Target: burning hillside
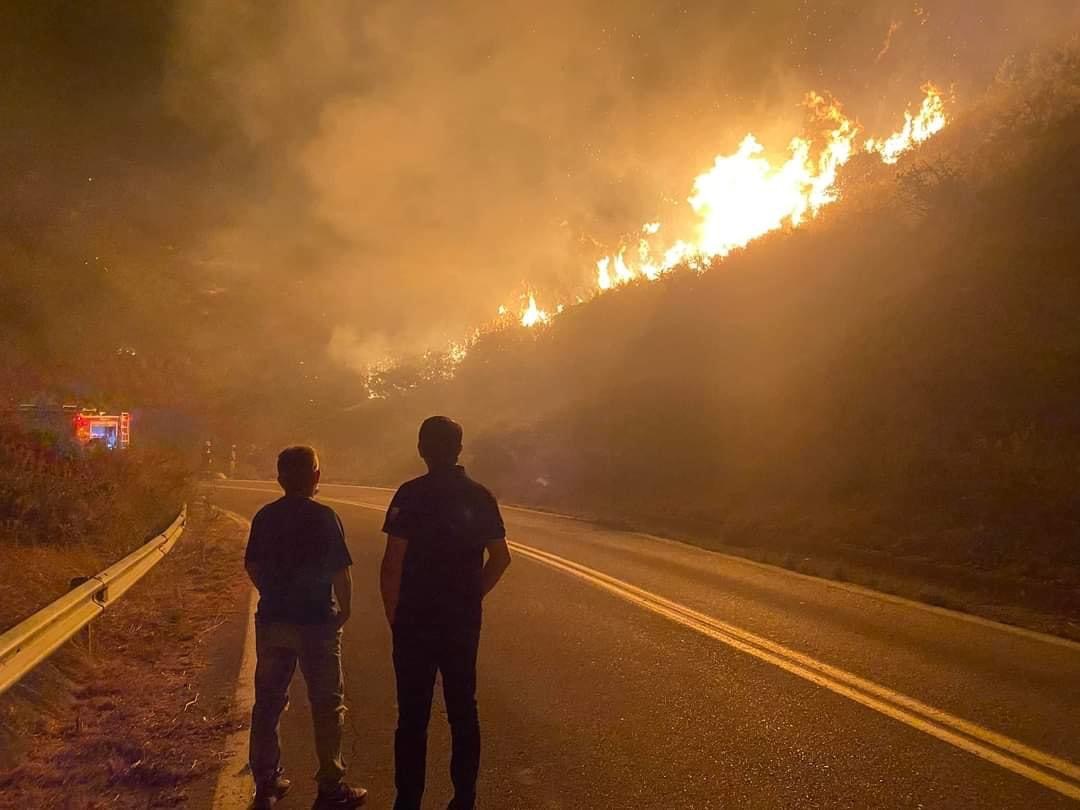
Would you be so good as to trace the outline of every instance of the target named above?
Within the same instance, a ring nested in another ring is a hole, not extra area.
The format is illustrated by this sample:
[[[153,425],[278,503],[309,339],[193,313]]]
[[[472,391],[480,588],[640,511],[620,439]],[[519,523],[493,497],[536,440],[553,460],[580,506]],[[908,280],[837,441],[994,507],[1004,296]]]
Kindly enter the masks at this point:
[[[803,101],[808,120],[806,132],[789,140],[786,160],[775,162],[752,132],[746,135],[734,153],[716,156],[712,167],[694,178],[688,202],[696,221],[687,234],[665,241],[662,222],[649,222],[641,226],[634,242],[621,244],[618,250],[597,260],[592,280],[572,301],[557,301],[554,306],[540,303],[534,289],[521,294],[518,307],[500,306],[495,320],[454,344],[433,365],[441,376],[449,375],[484,333],[518,325],[529,328],[547,325],[567,308],[619,286],[638,280],[653,281],[681,265],[704,271],[716,258],[722,258],[768,233],[783,228],[796,228],[817,216],[823,208],[839,199],[837,185],[841,169],[858,153],[877,156],[885,165],[895,164],[906,153],[942,130],[948,122],[942,92],[930,82],[923,86],[924,97],[916,110],[905,109],[900,129],[884,137],[867,136],[862,126],[844,112],[839,102],[810,91]],[[395,367],[390,360],[368,370],[370,384]],[[371,398],[384,396],[369,384]]]
[[[840,170],[859,151],[877,155],[885,164],[895,164],[903,154],[942,130],[947,122],[943,94],[929,82],[923,87],[924,97],[917,111],[905,110],[902,128],[883,138],[865,137],[861,126],[844,113],[839,103],[811,91],[804,100],[811,134],[793,137],[787,147],[790,156],[781,163],[774,163],[753,133],[747,134],[733,154],[717,156],[712,167],[695,178],[688,201],[698,221],[691,237],[663,243],[656,239],[662,228],[659,222],[643,224],[636,245],[622,245],[616,253],[600,258],[596,265],[595,293],[639,279],[652,281],[681,264],[704,268],[713,258],[722,257],[771,231],[786,227],[797,227],[838,199],[836,187]],[[522,325],[529,327],[548,322],[550,316],[538,307],[534,294],[528,294],[520,315]]]
[[[732,251],[712,272],[672,271],[661,283],[636,282],[555,315],[549,301],[534,293],[535,308],[552,316],[553,329],[509,327],[479,339],[450,378],[426,386],[422,369],[400,369],[380,383],[394,402],[375,402],[329,419],[320,436],[352,477],[388,482],[411,474],[415,425],[429,413],[451,413],[467,427],[468,466],[510,499],[557,510],[632,522],[643,528],[795,561],[817,557],[870,567],[873,578],[908,564],[920,578],[937,562],[966,577],[1022,572],[1024,597],[1076,615],[1077,529],[1075,474],[1080,453],[1077,307],[1080,297],[1076,183],[1080,173],[1080,55],[1074,46],[1008,67],[918,158],[901,152],[897,170],[872,170],[891,150],[859,133],[839,186],[845,202],[824,227],[810,227],[812,206],[793,233]],[[925,132],[914,108],[906,138]],[[672,223],[639,234],[653,243]],[[794,227],[789,213],[778,217],[784,230]]]

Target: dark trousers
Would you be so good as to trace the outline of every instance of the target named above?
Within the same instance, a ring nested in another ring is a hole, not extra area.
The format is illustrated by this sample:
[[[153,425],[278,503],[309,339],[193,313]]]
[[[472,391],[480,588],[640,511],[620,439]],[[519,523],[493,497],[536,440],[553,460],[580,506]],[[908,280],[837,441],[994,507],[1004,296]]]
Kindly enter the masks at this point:
[[[304,676],[312,709],[316,748],[320,766],[315,779],[325,788],[335,787],[346,771],[342,756],[342,735],[345,711],[341,653],[341,631],[331,626],[304,626],[277,623],[267,624],[256,622],[256,649],[255,696],[250,733],[249,764],[257,786],[271,780],[280,769],[279,718],[288,703],[289,686],[298,663]]]
[[[480,755],[480,732],[476,699],[476,664],[480,629],[462,630],[395,628],[393,635],[393,652],[398,698],[398,724],[395,736],[395,760],[397,797],[394,810],[419,810],[425,784],[427,736],[436,672],[441,673],[445,703],[451,731],[452,751],[450,770],[455,793],[452,808],[463,810],[473,810]]]

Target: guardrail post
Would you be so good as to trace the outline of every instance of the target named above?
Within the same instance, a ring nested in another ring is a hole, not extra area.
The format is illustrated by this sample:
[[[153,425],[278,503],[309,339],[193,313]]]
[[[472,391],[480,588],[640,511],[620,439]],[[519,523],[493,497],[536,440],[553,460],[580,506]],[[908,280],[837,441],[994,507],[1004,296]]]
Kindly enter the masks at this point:
[[[93,622],[86,624],[81,633],[85,642],[87,651],[90,656],[93,656],[94,650],[94,639]],[[92,577],[75,577],[70,580],[69,585],[69,590],[73,590],[94,578]]]

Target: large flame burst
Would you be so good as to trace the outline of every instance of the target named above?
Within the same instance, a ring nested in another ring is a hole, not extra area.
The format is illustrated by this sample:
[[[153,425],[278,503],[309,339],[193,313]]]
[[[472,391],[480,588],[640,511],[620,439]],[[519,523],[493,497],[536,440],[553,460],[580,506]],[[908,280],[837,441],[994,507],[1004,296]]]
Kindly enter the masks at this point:
[[[859,145],[862,128],[843,113],[839,104],[811,91],[803,101],[822,145],[816,151],[813,137],[795,136],[788,145],[789,158],[774,165],[753,133],[745,136],[733,154],[716,156],[712,167],[695,177],[688,201],[698,221],[690,237],[655,245],[662,224],[654,221],[643,225],[636,242],[596,261],[592,295],[640,279],[653,281],[681,264],[700,269],[772,231],[785,227],[797,228],[839,198],[836,186],[840,169],[859,151],[876,156],[885,164],[895,164],[904,153],[941,131],[947,123],[943,96],[935,86],[928,83],[922,87],[924,97],[917,111],[905,110],[903,127],[885,138],[865,137]],[[534,291],[523,293],[518,307],[499,306],[498,318],[463,341],[451,344],[447,357],[452,368],[464,359],[472,345],[486,331],[518,323],[526,328],[549,324],[568,304],[545,309],[539,305]]]
[[[693,239],[674,241],[657,251],[648,237],[659,233],[660,223],[645,224],[635,249],[623,248],[617,253],[597,260],[596,287],[601,291],[641,278],[652,280],[683,263],[702,268],[716,257],[723,257],[767,233],[785,226],[796,227],[818,214],[822,208],[838,199],[836,185],[840,169],[859,151],[860,125],[845,116],[839,105],[811,92],[804,102],[814,122],[824,129],[824,144],[814,157],[812,139],[798,136],[789,142],[787,160],[778,165],[769,160],[763,147],[753,134],[747,134],[733,154],[716,156],[712,167],[695,178],[688,201],[698,219]],[[884,139],[870,138],[863,141],[862,151],[879,156],[886,165],[896,163],[902,154],[940,131],[947,123],[942,95],[932,84],[923,86],[924,98],[917,112],[905,111],[903,128]]]

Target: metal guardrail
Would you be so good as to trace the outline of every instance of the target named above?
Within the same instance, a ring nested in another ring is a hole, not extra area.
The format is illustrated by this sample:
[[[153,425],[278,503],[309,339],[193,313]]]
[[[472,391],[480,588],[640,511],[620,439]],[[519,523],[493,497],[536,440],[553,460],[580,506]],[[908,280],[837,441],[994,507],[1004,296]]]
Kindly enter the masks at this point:
[[[186,524],[187,508],[186,503],[170,526],[141,547],[86,581],[0,636],[0,696],[116,601],[168,553],[182,534]]]

